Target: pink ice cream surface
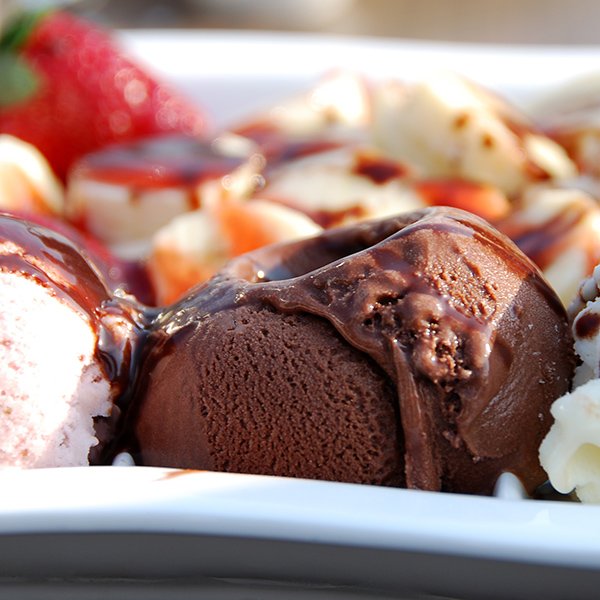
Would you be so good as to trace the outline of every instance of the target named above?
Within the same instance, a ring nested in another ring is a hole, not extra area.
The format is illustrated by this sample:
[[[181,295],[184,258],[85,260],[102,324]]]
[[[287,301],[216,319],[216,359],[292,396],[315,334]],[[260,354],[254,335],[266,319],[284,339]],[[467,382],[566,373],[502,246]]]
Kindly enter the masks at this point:
[[[90,448],[99,443],[95,436],[93,417],[109,415],[110,407],[110,385],[95,357],[96,335],[86,319],[36,280],[18,273],[0,272],[0,411],[3,417],[0,421],[0,466],[43,467],[87,465]]]

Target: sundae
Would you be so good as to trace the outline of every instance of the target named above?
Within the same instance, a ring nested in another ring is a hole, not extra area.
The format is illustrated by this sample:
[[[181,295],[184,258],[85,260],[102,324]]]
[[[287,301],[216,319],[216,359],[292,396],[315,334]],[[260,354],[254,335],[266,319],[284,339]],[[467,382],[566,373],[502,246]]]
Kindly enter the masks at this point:
[[[370,80],[366,75],[339,71],[326,74],[305,93],[216,131],[208,114],[124,54],[111,34],[62,10],[17,19],[0,40],[3,63],[15,66],[19,86],[11,78],[0,98],[0,360],[1,466],[30,467],[109,464],[123,451],[141,465],[242,472],[489,495],[503,472],[513,472],[531,494],[548,479],[562,492],[576,487],[582,500],[600,500],[597,453],[600,375],[598,341],[599,194],[587,127],[561,111],[538,120],[467,79],[447,72],[416,82]]]

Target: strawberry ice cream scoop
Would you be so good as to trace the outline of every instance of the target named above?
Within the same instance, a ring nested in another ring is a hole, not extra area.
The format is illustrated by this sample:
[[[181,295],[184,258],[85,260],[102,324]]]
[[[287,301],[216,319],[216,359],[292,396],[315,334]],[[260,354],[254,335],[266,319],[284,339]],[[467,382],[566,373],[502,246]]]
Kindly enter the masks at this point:
[[[139,313],[134,303],[118,292],[113,295],[105,285],[99,272],[80,248],[63,236],[43,227],[6,215],[0,215],[0,409],[3,418],[0,422],[0,465],[30,468],[84,465],[101,460],[102,451],[110,441],[120,410],[116,402],[127,393],[131,363],[137,345]]]

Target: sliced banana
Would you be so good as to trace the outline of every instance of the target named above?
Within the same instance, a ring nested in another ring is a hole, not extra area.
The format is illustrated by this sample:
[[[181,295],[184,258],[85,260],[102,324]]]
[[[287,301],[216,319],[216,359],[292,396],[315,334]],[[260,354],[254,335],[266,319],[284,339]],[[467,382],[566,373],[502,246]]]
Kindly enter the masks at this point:
[[[368,149],[351,145],[346,145],[326,152],[321,152],[275,166],[268,174],[264,188],[260,193],[260,197],[292,207],[309,215],[316,221],[327,227],[344,224],[354,221],[382,217],[423,208],[426,204],[417,192],[408,176],[411,170],[399,162],[391,160]]]
[[[212,145],[184,136],[163,136],[128,144],[107,148],[84,158],[71,172],[67,188],[66,211],[67,217],[103,242],[120,258],[131,260],[145,259],[151,249],[153,235],[177,216],[196,209],[210,197],[225,191],[230,195],[248,196],[261,181],[259,173],[264,163],[252,153],[253,146],[229,144]]]
[[[600,206],[592,197],[582,190],[539,185],[528,188],[507,218],[497,223],[498,228],[515,242],[540,268],[561,299],[564,305],[568,306],[576,297],[581,281],[591,273],[594,267],[600,260]]]
[[[8,134],[1,134],[0,139],[0,210],[47,215],[61,215],[64,208],[64,193],[63,186],[55,175],[46,159],[34,146]]]
[[[414,85],[405,85],[395,82],[381,85],[374,93],[374,135],[376,144],[393,156],[420,166],[426,176],[456,176],[493,185],[513,196],[528,183],[540,180],[571,177],[576,175],[576,167],[561,147],[535,129],[525,117],[499,98],[466,80],[450,73],[438,73]]]
[[[209,279],[230,258],[268,244],[294,240],[318,234],[322,229],[307,216],[295,210],[264,200],[242,201],[225,196],[205,204],[202,209],[180,215],[158,231],[154,237],[147,268],[155,292],[157,304],[164,305],[173,302],[184,295],[190,288]]]

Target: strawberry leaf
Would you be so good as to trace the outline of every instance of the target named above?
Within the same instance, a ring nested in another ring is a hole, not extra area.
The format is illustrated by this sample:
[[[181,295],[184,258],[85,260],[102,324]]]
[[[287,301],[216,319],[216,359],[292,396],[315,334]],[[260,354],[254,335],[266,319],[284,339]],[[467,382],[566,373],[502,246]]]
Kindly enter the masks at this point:
[[[25,44],[31,33],[40,20],[48,14],[49,10],[40,10],[31,12],[24,12],[10,22],[6,29],[0,38],[0,52],[13,52],[17,51]]]
[[[0,86],[0,110],[27,100],[36,92],[39,86],[39,80],[25,61],[15,54],[4,52],[0,54],[0,81],[2,81],[2,86]]]

